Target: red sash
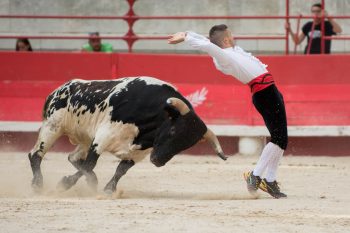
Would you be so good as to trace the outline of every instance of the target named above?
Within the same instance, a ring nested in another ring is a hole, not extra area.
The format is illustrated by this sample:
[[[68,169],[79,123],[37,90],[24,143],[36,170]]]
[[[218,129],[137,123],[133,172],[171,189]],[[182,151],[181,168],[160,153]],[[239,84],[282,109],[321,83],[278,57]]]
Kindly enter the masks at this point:
[[[256,94],[255,93],[264,89],[273,84],[274,84],[274,80],[272,75],[269,73],[265,73],[255,78],[247,84],[250,86],[252,94]]]

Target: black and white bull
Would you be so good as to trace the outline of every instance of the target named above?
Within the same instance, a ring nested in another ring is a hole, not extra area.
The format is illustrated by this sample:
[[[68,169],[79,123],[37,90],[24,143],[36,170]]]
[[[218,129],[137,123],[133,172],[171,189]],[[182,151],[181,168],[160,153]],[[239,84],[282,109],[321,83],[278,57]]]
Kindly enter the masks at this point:
[[[40,166],[45,154],[60,136],[67,135],[72,144],[77,145],[75,149],[67,158],[78,171],[73,175],[63,177],[58,185],[65,190],[73,186],[81,176],[86,175],[88,184],[93,188],[97,188],[97,178],[93,170],[100,155],[104,152],[110,152],[121,159],[114,175],[103,190],[110,193],[115,191],[119,179],[136,163],[140,161],[150,154],[150,159],[153,164],[158,167],[165,165],[173,156],[195,144],[203,138],[210,142],[214,150],[221,158],[225,159],[223,152],[217,138],[213,133],[195,113],[191,105],[174,87],[167,83],[151,77],[139,77],[113,80],[90,81],[80,80],[72,80],[59,87],[47,97],[43,111],[43,122],[39,132],[37,143],[28,155],[33,173],[32,187],[39,190],[43,184],[43,178]]]

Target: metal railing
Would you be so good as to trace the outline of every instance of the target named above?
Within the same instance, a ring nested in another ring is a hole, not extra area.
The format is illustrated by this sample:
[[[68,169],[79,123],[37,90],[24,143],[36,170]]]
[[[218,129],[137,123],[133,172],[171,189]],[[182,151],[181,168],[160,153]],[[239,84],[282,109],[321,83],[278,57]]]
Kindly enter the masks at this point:
[[[297,28],[297,32],[299,31],[300,21],[302,19],[312,19],[314,16],[294,15],[289,15],[289,5],[290,0],[286,0],[286,11],[284,16],[140,16],[135,13],[133,8],[136,0],[126,0],[129,6],[128,12],[123,16],[90,16],[56,15],[0,15],[0,19],[6,18],[11,19],[64,19],[107,20],[123,20],[127,22],[128,26],[128,31],[122,36],[100,36],[101,39],[123,40],[127,43],[129,52],[132,52],[134,43],[139,40],[162,40],[167,38],[167,36],[138,36],[133,29],[134,23],[139,20],[204,20],[212,19],[215,20],[219,19],[232,20],[243,19],[247,20],[254,19],[276,19],[285,20],[288,24],[290,19],[298,19]],[[16,39],[20,38],[39,39],[88,39],[90,36],[68,36],[28,35],[0,35],[0,39]],[[284,36],[235,36],[235,40],[285,40],[285,54],[289,54],[289,34],[286,29]],[[322,53],[324,53],[325,40],[349,40],[350,36],[340,36],[334,37],[326,36],[322,36]],[[343,16],[332,16],[332,18],[339,19],[350,19],[350,16],[345,15]],[[321,26],[322,35],[324,35],[324,25]],[[325,5],[325,0],[321,1],[323,9]],[[294,52],[296,52],[296,45],[294,48]],[[322,17],[322,22],[324,22],[324,17]]]

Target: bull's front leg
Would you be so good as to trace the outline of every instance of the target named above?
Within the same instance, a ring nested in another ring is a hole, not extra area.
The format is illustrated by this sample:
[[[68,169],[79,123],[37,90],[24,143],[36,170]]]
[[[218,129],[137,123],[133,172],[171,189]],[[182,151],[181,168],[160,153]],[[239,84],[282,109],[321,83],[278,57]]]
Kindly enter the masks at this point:
[[[114,175],[110,181],[107,184],[104,189],[105,193],[110,194],[111,194],[116,191],[116,187],[118,182],[121,177],[125,175],[128,170],[133,166],[135,165],[135,162],[132,160],[122,160],[119,164]]]

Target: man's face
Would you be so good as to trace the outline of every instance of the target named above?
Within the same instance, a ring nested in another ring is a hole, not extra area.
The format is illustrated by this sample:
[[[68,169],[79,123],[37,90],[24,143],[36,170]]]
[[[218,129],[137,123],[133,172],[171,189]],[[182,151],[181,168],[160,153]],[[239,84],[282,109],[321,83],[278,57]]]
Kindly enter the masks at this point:
[[[223,44],[222,48],[225,48],[234,47],[235,44],[233,36],[230,30],[228,28],[225,32],[225,35],[223,40]]]
[[[89,40],[89,43],[93,50],[93,51],[98,52],[101,50],[101,40],[100,38],[96,36],[92,36]]]
[[[316,21],[320,21],[321,19],[322,13],[321,15],[322,9],[320,7],[314,6],[311,8],[311,12]]]

